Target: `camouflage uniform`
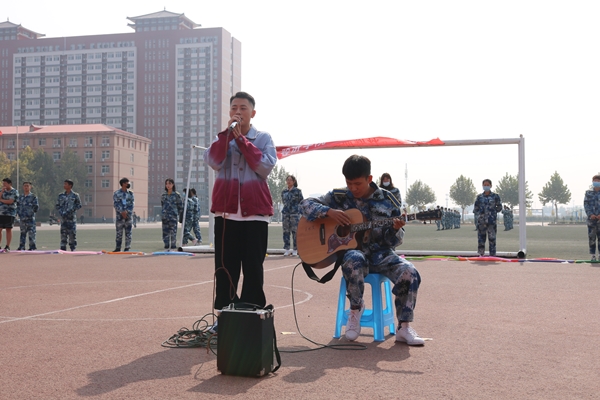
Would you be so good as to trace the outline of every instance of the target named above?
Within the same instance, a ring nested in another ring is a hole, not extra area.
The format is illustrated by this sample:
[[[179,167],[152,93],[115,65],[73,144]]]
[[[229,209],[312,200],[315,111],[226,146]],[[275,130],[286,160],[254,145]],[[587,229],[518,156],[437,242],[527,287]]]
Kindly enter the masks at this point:
[[[60,229],[61,237],[60,246],[61,250],[66,250],[67,240],[68,240],[71,251],[75,250],[77,245],[76,236],[76,230],[77,222],[76,211],[82,207],[79,194],[73,191],[67,193],[66,191],[58,195],[58,199],[55,207],[61,218],[61,225]]]
[[[485,252],[486,235],[489,242],[489,255],[495,257],[496,253],[497,213],[502,210],[501,200],[499,195],[490,191],[489,196],[482,193],[478,195],[474,204],[474,214],[478,216],[476,221],[478,233],[478,254],[482,256]]]
[[[184,245],[188,243],[188,240],[193,240],[194,238],[191,232],[193,228],[194,222],[195,207],[195,203],[193,199],[188,197],[187,200],[187,206],[185,218],[185,222],[183,232],[183,243]]]
[[[2,199],[7,200],[11,199],[15,201],[11,204],[0,203],[0,215],[15,217],[17,214],[17,209],[19,197],[18,191],[14,188],[7,192],[2,192]],[[0,189],[1,191],[1,186]]]
[[[27,196],[23,194],[19,196],[17,211],[20,221],[20,244],[18,250],[25,250],[27,236],[29,239],[29,250],[36,250],[36,225],[35,214],[39,208],[39,204],[37,196],[30,192]]]
[[[162,215],[162,237],[165,249],[173,248],[177,248],[176,242],[177,230],[179,215],[183,213],[183,205],[181,196],[178,192],[174,191],[169,195],[166,191],[161,195]]]
[[[297,239],[296,237],[298,224],[300,217],[298,207],[303,198],[302,191],[296,187],[292,187],[291,189],[286,188],[282,191],[281,195],[283,207],[282,211],[282,222],[283,232],[284,250],[290,250],[290,235],[293,237],[293,249],[297,251]]]
[[[124,191],[119,189],[113,193],[113,203],[116,213],[115,223],[116,229],[116,249],[121,249],[123,234],[125,231],[125,250],[130,250],[132,238],[133,214],[133,210],[135,203],[133,191],[128,190]],[[123,217],[120,213],[124,211],[127,212],[127,216]]]
[[[200,207],[200,203],[198,197],[194,195],[192,199],[194,203],[194,215],[193,224],[192,226],[194,234],[199,243],[203,242],[202,241],[201,233],[199,225],[199,221],[201,214]]]
[[[589,254],[594,255],[596,254],[596,247],[600,251],[600,220],[590,220],[591,215],[600,215],[600,191],[590,190],[585,191],[584,204],[584,209],[587,215],[588,238],[589,246]]]
[[[393,248],[401,243],[404,235],[404,229],[396,230],[391,226],[372,228],[365,236],[369,242],[363,243],[361,249],[346,251],[343,256],[342,271],[347,283],[347,294],[352,308],[356,309],[361,306],[364,290],[364,277],[370,272],[382,274],[392,280],[395,297],[396,316],[400,322],[408,322],[413,321],[418,289],[421,281],[421,277],[413,264],[395,254]],[[330,208],[342,210],[359,209],[367,221],[387,219],[400,216],[400,205],[395,197],[388,191],[380,189],[375,184],[371,183],[374,192],[368,199],[356,199],[348,189],[336,189],[319,198],[310,198],[302,201],[299,208],[302,215],[310,221],[325,217],[327,212]]]

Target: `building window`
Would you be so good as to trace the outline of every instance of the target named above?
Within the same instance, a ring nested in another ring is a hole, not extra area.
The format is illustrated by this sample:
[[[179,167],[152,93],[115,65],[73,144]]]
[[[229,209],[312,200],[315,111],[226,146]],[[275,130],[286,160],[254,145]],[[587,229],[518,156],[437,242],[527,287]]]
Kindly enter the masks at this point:
[[[69,141],[69,147],[77,147],[77,139],[75,138],[70,138]]]
[[[86,165],[87,169],[87,173],[90,174],[94,173],[93,172],[93,165],[89,164],[91,165]]]
[[[102,160],[106,160],[110,158],[110,151],[106,150],[103,150],[102,153]]]
[[[84,197],[84,201],[87,203],[91,203],[93,200],[92,194],[85,194]]]
[[[134,155],[132,152],[130,156],[130,161],[133,162],[134,162]]]
[[[103,135],[102,140],[101,146],[110,146],[110,138],[108,136],[104,136]]]
[[[134,168],[132,168],[134,167],[130,168],[130,176],[134,176]]]
[[[55,161],[59,161],[61,158],[61,152],[53,152],[53,160]]]
[[[91,151],[85,151],[84,155],[84,159],[87,160],[91,160],[93,157],[93,152]]]
[[[61,138],[54,138],[53,141],[53,147],[60,147],[62,146],[62,142]]]
[[[45,146],[46,144],[46,138],[39,138],[38,141],[38,145],[41,146]]]
[[[104,176],[104,174],[108,174],[110,172],[110,168],[109,165],[102,165],[101,168],[101,172]]]
[[[107,179],[103,179],[101,182],[101,187],[104,188],[108,188],[110,187],[109,182],[109,180]]]
[[[93,145],[93,137],[86,137],[84,140],[84,146],[87,147],[92,147]]]
[[[92,209],[90,208],[88,208],[84,210],[84,213],[86,217],[92,217]]]

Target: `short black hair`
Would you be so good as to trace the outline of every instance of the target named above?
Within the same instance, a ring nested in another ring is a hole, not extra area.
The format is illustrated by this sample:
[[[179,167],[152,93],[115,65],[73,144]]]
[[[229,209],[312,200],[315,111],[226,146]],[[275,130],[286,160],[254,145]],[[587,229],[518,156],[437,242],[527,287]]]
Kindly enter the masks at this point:
[[[25,181],[21,184],[23,185],[27,184],[31,185],[33,184],[29,181]]]
[[[230,98],[230,106],[231,104],[235,98],[245,99],[249,101],[251,103],[253,110],[255,107],[255,99],[249,94],[245,92],[238,92]]]
[[[485,182],[489,182],[490,186],[492,185],[492,181],[489,179],[484,179],[482,182],[482,184],[485,184]]]
[[[169,182],[173,184],[173,189],[172,189],[174,193],[176,191],[176,187],[174,179],[170,178],[167,178],[165,181],[165,191],[168,191],[166,187],[166,183]]]
[[[67,179],[63,181],[65,182],[63,183],[68,183],[72,188],[74,184],[72,180],[68,179]]]
[[[371,175],[371,162],[367,157],[358,155],[352,155],[345,161],[342,170],[343,174],[347,180],[351,180],[363,177],[366,178]]]
[[[299,187],[298,186],[297,180],[294,175],[288,175],[286,178],[286,182],[288,178],[291,178],[293,180],[294,184],[293,186],[295,187]]]
[[[12,180],[11,179],[7,177],[8,178],[5,178],[1,181],[6,182],[8,182],[6,183],[12,184]]]
[[[392,178],[390,174],[386,172],[387,173],[383,173],[380,179],[379,186],[387,190],[394,189],[394,186]],[[385,178],[389,179],[390,183],[387,187],[383,185],[383,182]]]
[[[128,183],[129,181],[129,179],[125,177],[123,178],[119,181],[119,185],[121,186],[125,183]]]

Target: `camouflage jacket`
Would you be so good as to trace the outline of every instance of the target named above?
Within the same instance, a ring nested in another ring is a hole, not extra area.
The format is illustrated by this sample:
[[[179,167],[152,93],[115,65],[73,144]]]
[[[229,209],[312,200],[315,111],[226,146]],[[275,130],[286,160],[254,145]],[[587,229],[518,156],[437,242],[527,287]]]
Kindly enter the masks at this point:
[[[62,219],[61,223],[62,222],[69,222],[67,221],[76,222],[77,217],[76,213],[82,206],[79,194],[73,191],[69,193],[65,192],[59,194],[55,207]]]
[[[39,209],[39,202],[37,197],[34,193],[30,193],[27,195],[21,194],[19,197],[17,209],[17,214],[21,221],[35,221],[35,214]]]

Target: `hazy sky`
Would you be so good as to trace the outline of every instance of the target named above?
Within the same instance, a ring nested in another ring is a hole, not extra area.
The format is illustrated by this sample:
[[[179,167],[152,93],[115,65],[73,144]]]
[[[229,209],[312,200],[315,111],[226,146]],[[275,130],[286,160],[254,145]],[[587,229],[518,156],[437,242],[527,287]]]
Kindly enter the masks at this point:
[[[272,134],[276,145],[292,145],[377,136],[386,136],[410,140],[463,140],[525,137],[526,147],[526,178],[535,200],[534,207],[540,207],[537,195],[556,170],[571,190],[574,205],[580,206],[592,176],[600,171],[598,159],[600,72],[600,2],[594,1],[362,1],[260,1],[128,1],[105,0],[100,2],[30,0],[3,4],[0,17],[50,37],[133,32],[126,18],[166,10],[184,14],[203,27],[222,27],[242,42],[242,88],[257,98],[255,126]],[[489,178],[495,183],[506,173],[517,175],[517,145],[457,147],[315,152],[288,158],[279,163],[295,175],[305,196],[345,185],[340,166],[347,157],[356,152],[370,157],[375,178],[388,171],[405,197],[405,167],[408,166],[408,186],[420,179],[435,190],[438,205],[446,205],[446,195],[459,174],[471,178],[480,192],[482,179]]]

